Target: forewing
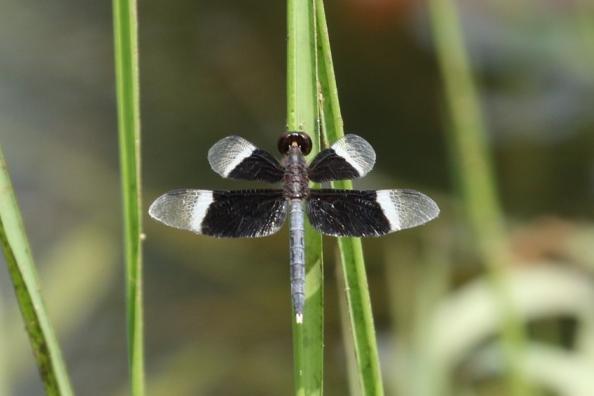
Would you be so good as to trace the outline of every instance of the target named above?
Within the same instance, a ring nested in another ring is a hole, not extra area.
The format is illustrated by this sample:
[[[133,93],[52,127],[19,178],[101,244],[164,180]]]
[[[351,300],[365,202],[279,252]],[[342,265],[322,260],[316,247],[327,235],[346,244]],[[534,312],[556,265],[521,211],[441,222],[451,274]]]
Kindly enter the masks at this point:
[[[316,182],[322,182],[336,180],[347,180],[362,177],[368,173],[373,167],[375,163],[376,155],[374,150],[370,144],[364,139],[354,134],[348,134],[336,142],[329,148],[322,151],[314,158],[309,166],[309,178]]]
[[[208,153],[208,160],[212,169],[221,176],[227,178],[247,180],[256,180],[274,183],[279,181],[283,178],[284,169],[274,157],[266,151],[259,149],[247,140],[237,136],[228,136],[215,143],[210,149]]]
[[[287,212],[287,204],[281,190],[253,190],[219,191],[181,189],[168,192],[155,200],[149,208],[149,214],[155,219],[169,226],[209,236],[234,238],[245,237],[262,237],[270,235],[278,231],[285,221]]]
[[[351,236],[358,237],[381,236],[391,232],[414,227],[426,223],[439,215],[439,209],[436,203],[429,197],[419,192],[412,190],[384,190],[372,191],[321,189],[319,190],[311,190],[306,208],[309,219],[314,228],[324,234],[334,236]]]

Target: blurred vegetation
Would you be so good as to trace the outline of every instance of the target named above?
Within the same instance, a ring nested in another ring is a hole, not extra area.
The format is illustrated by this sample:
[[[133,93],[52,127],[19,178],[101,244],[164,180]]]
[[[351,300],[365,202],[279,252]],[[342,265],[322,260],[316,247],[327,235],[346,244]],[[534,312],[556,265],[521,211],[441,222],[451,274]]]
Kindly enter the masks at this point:
[[[439,219],[425,227],[363,242],[387,395],[507,395],[507,369],[501,347],[501,318],[458,195],[449,148],[448,109],[426,4],[403,0],[325,2],[346,131],[361,134],[375,146],[379,158],[375,171],[354,185],[361,188],[413,187],[434,197],[443,210]],[[485,143],[492,160],[510,256],[504,283],[527,338],[522,354],[524,375],[541,394],[580,396],[591,393],[594,367],[594,196],[594,8],[591,1],[526,0],[522,2],[457,0],[460,23],[487,132]],[[0,18],[0,135],[39,270],[49,314],[60,339],[75,391],[88,396],[125,394],[127,380],[123,266],[110,2],[59,0],[50,3],[5,0]],[[143,113],[143,165],[146,201],[175,187],[236,188],[254,185],[225,181],[209,170],[205,154],[212,143],[229,134],[239,134],[271,151],[285,124],[285,11],[283,2],[197,1],[160,2],[147,0],[140,3],[141,102]],[[288,275],[287,232],[257,240],[212,240],[165,228],[147,221],[145,259],[147,388],[152,395],[283,395],[292,393],[291,320]],[[3,395],[39,395],[42,391],[4,264],[0,270],[0,389]],[[335,241],[326,239],[325,386],[327,395],[343,395],[348,391],[347,369],[341,333],[335,270]]]

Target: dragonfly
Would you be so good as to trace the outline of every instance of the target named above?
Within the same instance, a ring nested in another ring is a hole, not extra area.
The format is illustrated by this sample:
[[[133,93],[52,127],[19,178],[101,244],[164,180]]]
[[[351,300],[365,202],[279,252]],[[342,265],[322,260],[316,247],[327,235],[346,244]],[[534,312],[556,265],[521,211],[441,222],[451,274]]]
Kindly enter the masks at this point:
[[[304,217],[306,213],[309,223],[320,233],[336,237],[378,237],[393,232],[421,225],[437,217],[439,213],[438,205],[425,194],[409,189],[364,190],[318,189],[310,188],[309,182],[323,183],[331,181],[356,179],[365,176],[374,166],[377,157],[373,148],[364,138],[354,134],[347,134],[330,147],[319,152],[308,165],[305,158],[312,150],[312,141],[306,132],[283,133],[278,140],[278,150],[284,156],[280,162],[272,155],[239,136],[228,136],[215,143],[208,152],[208,160],[212,170],[224,178],[276,183],[282,183],[282,188],[217,191],[194,189],[179,189],[170,191],[158,197],[149,208],[150,216],[165,225],[203,235],[222,238],[252,238],[269,236],[277,232],[289,217],[289,254],[291,297],[296,323],[302,324],[305,299],[305,266]]]

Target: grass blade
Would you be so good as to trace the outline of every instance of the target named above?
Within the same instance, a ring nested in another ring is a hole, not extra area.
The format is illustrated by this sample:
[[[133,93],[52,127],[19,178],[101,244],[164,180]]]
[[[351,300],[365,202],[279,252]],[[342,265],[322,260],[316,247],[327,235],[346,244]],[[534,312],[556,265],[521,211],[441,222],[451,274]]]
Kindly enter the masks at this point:
[[[464,45],[456,8],[451,0],[430,0],[429,5],[439,61],[444,81],[447,100],[453,125],[449,130],[455,167],[468,220],[478,246],[478,250],[487,268],[489,277],[498,301],[500,313],[504,320],[502,327],[502,339],[509,376],[509,394],[518,396],[532,393],[525,376],[523,366],[523,351],[525,343],[525,334],[514,307],[505,280],[508,271],[506,265],[511,261],[506,246],[506,237],[502,222],[503,215],[499,206],[493,173],[489,161],[489,155],[485,141],[486,132],[478,97],[478,91],[473,79],[467,52]]]
[[[305,131],[311,135],[313,147],[310,157],[320,150],[320,137],[317,122],[318,113],[317,100],[315,9],[314,0],[287,0],[287,28],[288,32],[287,55],[287,130],[292,131]],[[300,395],[321,395],[323,391],[323,279],[322,240],[320,235],[305,221],[306,281],[305,290],[306,296],[303,325],[297,325],[293,318],[293,325],[295,394]]]
[[[20,308],[46,392],[49,395],[69,396],[73,394],[66,370],[56,338],[47,316],[46,311],[40,292],[35,266],[11,181],[8,172],[3,152],[0,147],[0,240],[8,268],[16,293],[17,300]]]
[[[140,147],[139,75],[138,70],[137,9],[136,0],[113,0],[115,48],[116,79],[118,106],[118,120],[121,176],[123,199],[125,253],[126,267],[126,294],[128,337],[128,354],[131,379],[131,395],[136,396],[144,395],[144,356],[142,290],[142,217]]]
[[[383,395],[383,388],[372,311],[361,242],[360,238],[338,238],[338,245],[345,287],[345,292],[351,329],[357,367],[358,382],[364,395]],[[323,136],[326,144],[333,142],[344,136],[343,121],[341,114],[336,82],[333,65],[329,37],[324,8],[323,0],[316,0],[316,17],[318,29],[318,56],[319,84],[322,96],[321,115]],[[352,189],[352,184],[349,180],[332,182],[332,188],[347,189]]]

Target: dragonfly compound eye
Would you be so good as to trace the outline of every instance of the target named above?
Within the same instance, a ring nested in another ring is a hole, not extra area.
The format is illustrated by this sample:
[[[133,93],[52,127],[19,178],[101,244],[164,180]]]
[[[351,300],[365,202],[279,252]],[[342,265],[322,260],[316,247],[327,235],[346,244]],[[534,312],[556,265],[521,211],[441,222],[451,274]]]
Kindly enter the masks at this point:
[[[306,155],[310,153],[312,148],[312,142],[310,137],[306,133],[302,132],[288,132],[280,136],[278,143],[278,148],[280,153],[285,154],[288,152],[290,147],[294,145],[298,146],[303,154]]]

